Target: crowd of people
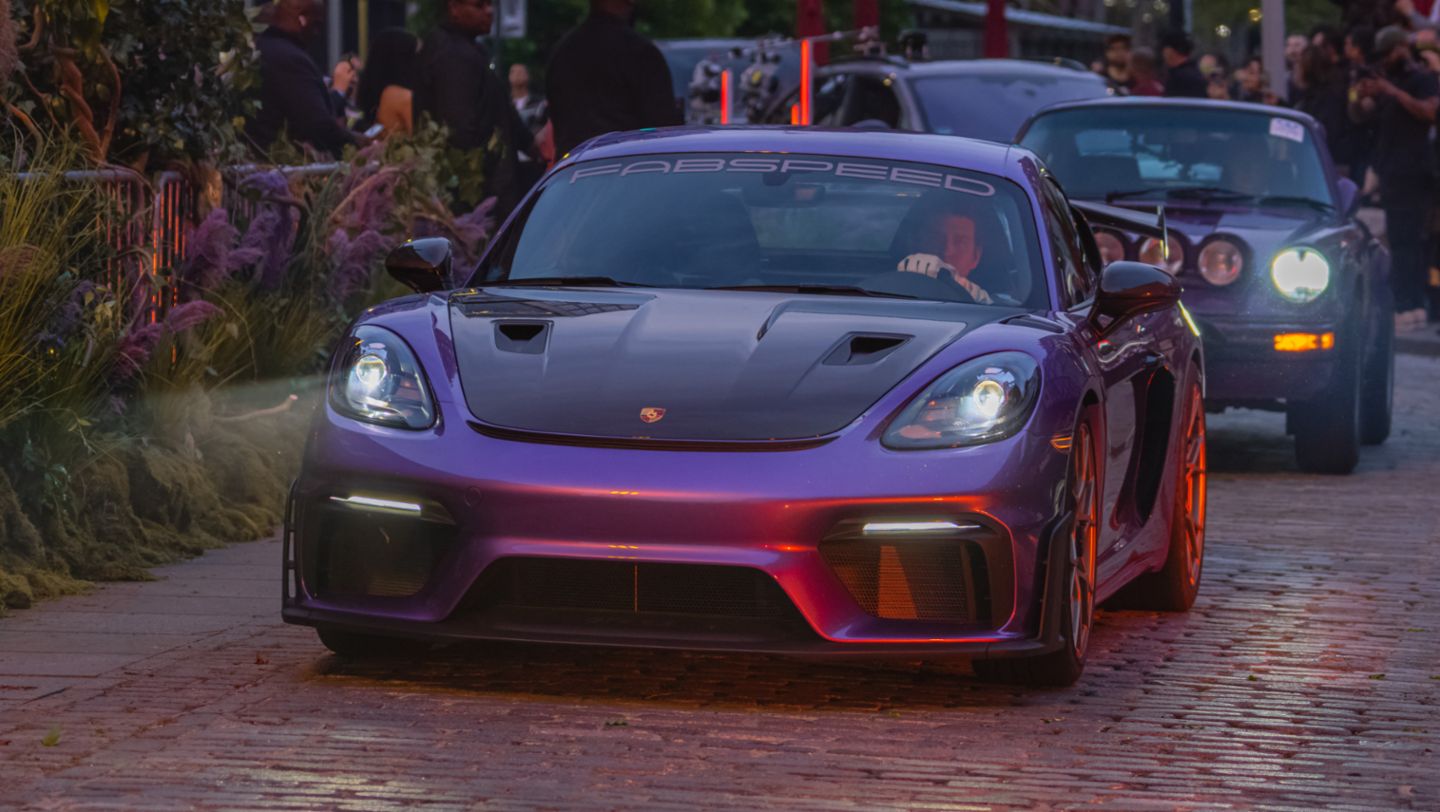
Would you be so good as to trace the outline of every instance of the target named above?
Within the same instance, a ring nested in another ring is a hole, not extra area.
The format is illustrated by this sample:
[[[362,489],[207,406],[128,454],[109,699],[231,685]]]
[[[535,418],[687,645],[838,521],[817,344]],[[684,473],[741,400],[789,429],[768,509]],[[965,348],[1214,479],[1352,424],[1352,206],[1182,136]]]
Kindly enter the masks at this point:
[[[633,30],[634,0],[591,0],[590,15],[554,47],[546,72],[547,99],[532,91],[528,66],[514,64],[503,81],[479,38],[491,31],[495,0],[443,0],[440,25],[421,38],[399,29],[381,31],[368,46],[366,65],[348,56],[325,78],[307,51],[323,27],[325,0],[273,0],[266,30],[258,36],[262,106],[247,128],[248,137],[263,151],[283,133],[323,154],[337,155],[344,147],[410,133],[423,117],[448,127],[451,146],[478,154],[485,196],[495,196],[501,216],[512,209],[553,160],[590,137],[607,132],[682,123],[668,67],[658,48]],[[1322,122],[1336,167],[1360,186],[1362,199],[1383,210],[1392,259],[1397,331],[1419,329],[1440,312],[1440,226],[1434,222],[1440,190],[1440,159],[1433,131],[1440,98],[1440,0],[1350,0],[1344,4],[1343,26],[1325,26],[1286,39],[1284,82],[1272,83],[1258,55],[1232,66],[1223,53],[1198,53],[1188,35],[1173,32],[1159,39],[1158,51],[1135,46],[1128,35],[1111,36],[1095,68],[1119,94],[1205,98],[1293,106]]]
[[[347,54],[326,78],[309,54],[309,47],[323,31],[326,0],[274,0],[265,10],[266,29],[257,37],[260,75],[260,110],[247,126],[247,136],[263,154],[283,135],[326,156],[337,156],[349,145],[364,146],[376,139],[409,135],[424,118],[446,127],[452,148],[475,155],[485,197],[495,197],[498,215],[510,212],[554,158],[593,136],[612,131],[681,124],[681,113],[672,94],[669,68],[657,47],[632,29],[635,0],[591,0],[589,16],[555,45],[547,71],[548,99],[531,92],[528,66],[515,63],[502,80],[480,38],[492,31],[495,0],[442,0],[440,24],[421,38],[399,28],[380,31],[369,43],[366,62]]]
[[[1233,67],[1222,53],[1197,53],[1187,35],[1175,32],[1160,38],[1160,53],[1134,46],[1128,34],[1109,37],[1103,57],[1094,67],[1119,94],[1203,98],[1289,106],[1310,114],[1324,126],[1330,151],[1339,171],[1360,186],[1362,200],[1383,210],[1386,236],[1392,255],[1392,282],[1396,303],[1396,331],[1420,330],[1440,313],[1440,224],[1435,218],[1440,187],[1440,149],[1434,135],[1440,89],[1440,0],[1348,3],[1344,26],[1320,25],[1306,36],[1292,33],[1285,41],[1284,95],[1275,92],[1258,54]]]

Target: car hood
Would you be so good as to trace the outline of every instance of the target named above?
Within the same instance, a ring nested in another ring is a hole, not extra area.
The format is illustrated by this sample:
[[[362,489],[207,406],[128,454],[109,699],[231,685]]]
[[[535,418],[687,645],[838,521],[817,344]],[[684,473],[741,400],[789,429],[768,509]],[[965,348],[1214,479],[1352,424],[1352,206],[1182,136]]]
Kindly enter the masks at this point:
[[[1172,202],[1165,205],[1167,227],[1183,235],[1192,246],[1215,233],[1237,237],[1259,254],[1268,253],[1303,237],[1307,232],[1323,226],[1327,219],[1324,214],[1296,207],[1274,207],[1192,206],[1178,205]],[[1153,214],[1154,207],[1126,206]]]
[[[507,287],[462,291],[450,297],[451,327],[461,383],[467,403],[482,426],[579,437],[716,441],[755,441],[820,437],[844,428],[927,359],[977,325],[1016,314],[1009,309],[962,304],[831,296],[797,296],[771,293],[649,289],[635,290]]]

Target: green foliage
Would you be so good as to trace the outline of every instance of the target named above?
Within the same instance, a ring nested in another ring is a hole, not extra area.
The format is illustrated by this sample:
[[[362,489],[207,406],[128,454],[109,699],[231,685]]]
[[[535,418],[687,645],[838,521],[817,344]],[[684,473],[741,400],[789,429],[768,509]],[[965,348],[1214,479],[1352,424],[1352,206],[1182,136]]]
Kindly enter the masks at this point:
[[[141,168],[180,162],[221,161],[240,156],[240,133],[244,118],[254,110],[248,94],[257,81],[249,38],[251,25],[242,0],[18,0],[14,11],[21,23],[19,40],[35,44],[22,54],[22,81],[11,86],[15,108],[52,133],[70,132],[77,136],[93,161],[131,164]]]
[[[1258,0],[1208,0],[1202,3],[1194,3],[1194,31],[1197,44],[1204,49],[1226,49],[1241,55],[1258,49],[1260,24],[1251,22],[1248,15],[1250,10],[1260,7]],[[1323,23],[1336,24],[1340,23],[1340,10],[1338,5],[1330,0],[1288,0],[1285,5],[1287,33],[1308,34],[1315,26]],[[1227,39],[1216,36],[1216,28],[1222,24],[1232,32]]]

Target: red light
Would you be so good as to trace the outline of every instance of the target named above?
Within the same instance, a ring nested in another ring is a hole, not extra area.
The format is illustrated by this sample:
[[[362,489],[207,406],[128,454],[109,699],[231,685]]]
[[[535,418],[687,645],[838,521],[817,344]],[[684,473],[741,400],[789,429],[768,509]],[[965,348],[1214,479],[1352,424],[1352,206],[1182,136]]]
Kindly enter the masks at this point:
[[[800,68],[799,125],[808,126],[812,123],[812,98],[813,92],[812,77],[813,46],[810,40],[802,39],[800,45]]]
[[[720,125],[727,125],[731,123],[731,83],[732,79],[731,70],[722,70],[720,77]]]

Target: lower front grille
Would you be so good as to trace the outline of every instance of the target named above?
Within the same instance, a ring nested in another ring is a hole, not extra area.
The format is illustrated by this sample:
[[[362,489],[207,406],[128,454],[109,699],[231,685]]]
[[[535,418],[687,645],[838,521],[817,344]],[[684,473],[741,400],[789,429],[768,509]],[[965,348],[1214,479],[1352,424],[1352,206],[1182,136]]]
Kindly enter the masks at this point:
[[[937,621],[963,624],[987,622],[989,613],[988,587],[983,554],[976,544],[952,539],[892,540],[838,540],[821,543],[820,549],[823,557],[857,603],[870,615],[881,619]]]
[[[410,598],[425,588],[440,558],[453,541],[453,528],[402,517],[388,517],[342,509],[320,508],[317,512],[318,532],[313,535],[304,563],[307,583],[316,596],[326,599],[366,598]]]
[[[504,558],[489,566],[478,580],[472,594],[481,607],[500,608],[577,610],[638,615],[665,614],[744,619],[777,619],[790,617],[795,609],[777,583],[760,571],[746,568],[709,565],[667,564],[549,558]]]

